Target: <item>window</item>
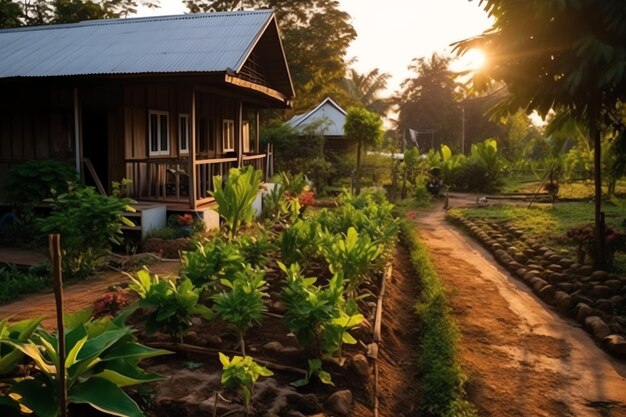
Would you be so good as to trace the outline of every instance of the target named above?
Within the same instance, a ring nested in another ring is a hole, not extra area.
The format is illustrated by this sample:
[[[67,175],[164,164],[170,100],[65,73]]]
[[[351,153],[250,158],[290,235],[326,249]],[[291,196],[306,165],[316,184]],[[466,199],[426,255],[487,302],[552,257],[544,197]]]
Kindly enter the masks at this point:
[[[150,111],[149,114],[149,155],[169,155],[169,124],[168,122],[169,116],[168,112]]]
[[[222,134],[223,146],[223,152],[231,152],[235,150],[235,137],[234,120],[223,120],[223,130]]]
[[[250,146],[250,125],[248,121],[243,121],[242,126],[242,135],[243,149],[243,153],[249,153],[251,149]]]
[[[190,119],[189,115],[185,114],[179,114],[179,151],[181,154],[185,154],[189,153],[189,142],[190,138],[189,131],[189,125]]]

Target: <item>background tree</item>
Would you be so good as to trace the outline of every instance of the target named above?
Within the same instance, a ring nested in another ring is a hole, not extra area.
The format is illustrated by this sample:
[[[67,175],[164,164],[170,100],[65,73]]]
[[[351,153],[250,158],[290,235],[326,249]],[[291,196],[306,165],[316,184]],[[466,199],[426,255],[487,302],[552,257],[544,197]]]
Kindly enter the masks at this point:
[[[381,97],[381,92],[387,89],[387,83],[391,76],[389,73],[382,73],[376,68],[366,73],[361,74],[353,68],[349,68],[347,77],[344,80],[344,86],[349,96],[360,105],[370,111],[378,113],[382,116],[385,116],[391,105],[391,100]]]
[[[435,134],[432,146],[437,149],[442,144],[449,144],[460,145],[461,127],[461,112],[455,97],[455,91],[458,86],[455,80],[455,76],[449,68],[450,58],[435,53],[429,59],[425,58],[414,59],[409,69],[415,73],[415,77],[404,80],[401,85],[402,91],[400,96],[396,98],[399,113],[398,120],[398,125],[401,130],[409,128],[414,129],[434,129]]]
[[[37,0],[0,0],[0,27],[10,27],[40,25],[55,23],[73,23],[85,20],[126,17],[136,13],[139,5],[150,7],[159,7],[159,0]]]
[[[10,0],[0,0],[0,28],[8,28],[20,26],[21,24],[22,9],[21,9],[20,5]]]
[[[383,133],[381,120],[379,115],[363,108],[355,107],[350,107],[347,112],[346,119],[344,127],[344,131],[347,138],[357,141],[357,155],[354,186],[357,195],[360,191],[361,164],[362,156],[362,151],[365,146],[378,146],[382,141]]]
[[[605,264],[604,231],[601,208],[601,152],[602,130],[614,130],[616,136],[624,136],[624,123],[616,111],[616,105],[626,99],[626,12],[623,0],[579,0],[575,1],[515,0],[481,0],[480,4],[494,19],[493,27],[481,35],[458,43],[457,50],[461,53],[475,47],[483,48],[487,55],[489,64],[476,79],[477,85],[484,86],[493,80],[503,82],[508,86],[509,96],[501,105],[509,111],[522,108],[529,112],[536,109],[543,117],[553,108],[561,109],[587,126],[594,143],[595,217],[596,240],[598,244],[596,260],[598,264]]]
[[[297,113],[303,110],[312,108],[328,96],[334,97],[341,105],[344,101],[340,99],[346,95],[342,85],[347,66],[344,60],[348,46],[356,37],[356,32],[350,22],[350,15],[339,9],[339,2],[335,0],[250,0],[244,1],[222,0],[183,0],[188,9],[193,12],[216,10],[217,11],[234,10],[241,7],[260,8],[271,8],[276,11],[285,50],[296,92],[293,112]]]

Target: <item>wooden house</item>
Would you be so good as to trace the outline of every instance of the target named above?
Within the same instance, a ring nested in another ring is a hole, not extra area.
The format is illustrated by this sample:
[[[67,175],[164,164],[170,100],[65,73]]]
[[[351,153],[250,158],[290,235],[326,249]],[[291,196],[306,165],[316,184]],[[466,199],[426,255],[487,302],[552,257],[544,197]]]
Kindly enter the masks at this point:
[[[212,189],[213,176],[226,173],[232,167],[251,165],[269,175],[271,153],[259,146],[259,110],[266,108],[289,108],[294,92],[274,13],[269,10],[259,10],[157,17],[90,21],[70,24],[0,30],[0,177],[10,165],[33,159],[61,159],[73,163],[86,182],[96,184],[106,193],[112,181],[131,179],[130,196],[137,200],[161,203],[171,209],[196,209],[213,201],[207,191]]]
[[[344,131],[344,127],[346,116],[346,111],[329,97],[328,97],[313,109],[306,113],[294,116],[287,123],[289,126],[302,132],[306,132],[309,127],[321,133],[324,137],[324,148],[325,152],[331,152],[339,154],[356,153],[356,143],[346,138]]]

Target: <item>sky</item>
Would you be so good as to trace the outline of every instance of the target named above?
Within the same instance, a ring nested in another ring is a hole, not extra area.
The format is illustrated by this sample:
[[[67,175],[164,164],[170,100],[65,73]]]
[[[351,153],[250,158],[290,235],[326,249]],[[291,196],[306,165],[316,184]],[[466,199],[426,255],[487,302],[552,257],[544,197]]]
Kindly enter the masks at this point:
[[[402,81],[411,75],[407,68],[414,58],[429,57],[435,52],[451,54],[450,43],[480,34],[491,26],[486,14],[478,5],[479,1],[461,0],[339,0],[340,8],[350,14],[358,36],[348,50],[347,59],[357,57],[357,62],[353,65],[358,72],[365,73],[375,68],[392,75],[388,87],[388,94],[398,90]],[[161,9],[141,9],[139,15],[143,16],[156,15],[179,14],[187,11],[180,0],[160,0]],[[462,58],[452,69],[462,70],[467,63]]]

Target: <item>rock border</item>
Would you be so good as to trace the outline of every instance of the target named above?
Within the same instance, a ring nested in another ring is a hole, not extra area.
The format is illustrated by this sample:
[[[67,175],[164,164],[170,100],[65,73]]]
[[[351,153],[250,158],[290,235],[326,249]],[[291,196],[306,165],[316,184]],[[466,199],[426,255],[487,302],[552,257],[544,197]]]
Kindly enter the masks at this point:
[[[493,222],[480,219],[459,217],[448,214],[445,219],[450,223],[460,228],[490,251],[496,260],[516,278],[524,282],[542,300],[553,307],[563,316],[573,319],[583,327],[604,350],[618,358],[626,358],[626,318],[624,314],[626,298],[626,277],[594,269],[588,265],[581,265],[527,236],[525,232],[506,222]]]

